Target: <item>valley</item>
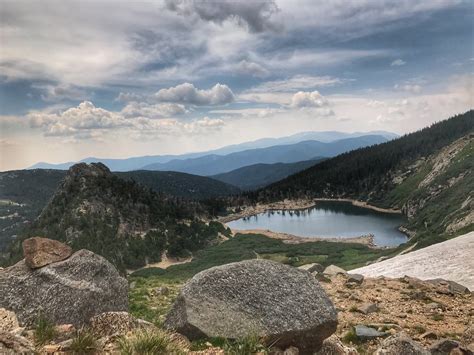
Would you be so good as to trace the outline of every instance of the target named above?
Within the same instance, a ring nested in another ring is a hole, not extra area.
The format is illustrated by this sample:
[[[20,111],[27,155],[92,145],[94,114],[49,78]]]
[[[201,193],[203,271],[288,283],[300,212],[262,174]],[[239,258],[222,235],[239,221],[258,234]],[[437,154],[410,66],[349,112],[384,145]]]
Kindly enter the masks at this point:
[[[438,312],[426,311],[404,291],[405,284],[422,288],[429,299],[438,302],[452,302],[436,294],[444,287],[456,287],[449,284],[420,283],[388,272],[401,267],[385,267],[389,262],[430,250],[427,246],[436,247],[472,230],[473,110],[420,131],[394,140],[349,151],[335,157],[292,164],[281,169],[281,163],[238,168],[244,176],[254,171],[290,171],[295,164],[304,170],[274,182],[263,176],[268,185],[247,188],[242,184],[238,187],[212,178],[179,172],[146,171],[112,172],[103,163],[75,164],[67,171],[38,169],[0,173],[4,251],[3,264],[7,266],[21,259],[23,243],[32,237],[40,236],[63,242],[79,253],[84,248],[101,256],[127,278],[130,285],[130,312],[135,317],[142,318],[162,327],[172,304],[189,281],[210,270],[251,260],[307,270],[320,267],[324,272],[313,272],[339,310],[335,342],[341,346],[353,346],[360,352],[375,351],[382,340],[361,340],[356,333],[360,324],[394,333],[402,329],[425,346],[435,346],[432,340],[421,337],[416,323],[421,322],[437,335],[462,337],[463,327],[453,312],[445,310],[442,316],[456,323],[449,327],[437,326]],[[463,283],[465,279],[456,275],[469,271],[440,266],[446,273],[436,272],[433,264],[441,264],[441,258],[427,256],[432,276]],[[364,284],[376,290],[366,291],[355,286],[347,286],[350,278],[345,269],[366,275]],[[379,309],[367,319],[358,308],[375,301]],[[469,312],[470,296],[455,295],[455,304]],[[388,311],[393,301],[401,305],[400,312]],[[398,279],[371,279],[379,275],[387,275]],[[166,288],[166,297],[152,290]],[[470,256],[472,247],[466,246],[462,250]],[[417,313],[412,316],[408,310],[414,307]],[[316,150],[310,154],[319,157],[320,151]]]

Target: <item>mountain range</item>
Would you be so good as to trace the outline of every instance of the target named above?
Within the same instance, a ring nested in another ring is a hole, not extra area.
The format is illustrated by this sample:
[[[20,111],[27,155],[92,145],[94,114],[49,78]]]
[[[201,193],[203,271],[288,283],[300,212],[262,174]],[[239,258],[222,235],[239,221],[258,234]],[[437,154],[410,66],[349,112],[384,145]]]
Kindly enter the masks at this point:
[[[224,173],[246,166],[257,164],[290,163],[324,157],[332,157],[342,153],[363,147],[386,142],[388,138],[378,135],[366,135],[358,137],[336,140],[328,143],[312,140],[308,140],[293,144],[278,145],[265,148],[251,149],[225,155],[211,154],[196,158],[185,159],[181,160],[175,159],[165,163],[159,163],[148,165],[142,168],[146,170],[177,171],[206,176],[214,175]]]
[[[326,143],[341,139],[352,138],[368,135],[377,135],[385,137],[388,141],[399,136],[390,132],[382,131],[360,132],[348,133],[333,131],[314,132],[310,131],[279,138],[265,138],[253,141],[223,147],[215,150],[177,155],[157,155],[143,156],[120,159],[115,159],[91,157],[80,160],[57,164],[42,162],[36,163],[28,169],[53,169],[66,170],[76,163],[82,162],[86,163],[101,162],[107,166],[113,171],[127,171],[143,169],[146,165],[165,163],[175,160],[191,159],[213,154],[218,155],[225,155],[251,149],[265,148],[277,145],[285,145],[297,143],[307,140],[315,140]]]

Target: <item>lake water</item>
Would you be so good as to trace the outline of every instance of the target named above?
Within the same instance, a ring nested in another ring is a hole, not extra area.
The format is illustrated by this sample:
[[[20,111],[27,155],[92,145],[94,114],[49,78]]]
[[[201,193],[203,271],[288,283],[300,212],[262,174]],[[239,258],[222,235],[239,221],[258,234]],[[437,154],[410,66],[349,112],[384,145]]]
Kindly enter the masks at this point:
[[[373,233],[375,244],[379,246],[396,246],[407,241],[407,236],[399,231],[398,227],[406,222],[406,218],[402,215],[379,212],[370,209],[354,206],[350,202],[322,201],[312,208],[304,210],[292,211],[270,211],[253,216],[232,221],[226,224],[231,228],[240,230],[263,229],[305,237],[338,237],[345,238],[356,237]]]

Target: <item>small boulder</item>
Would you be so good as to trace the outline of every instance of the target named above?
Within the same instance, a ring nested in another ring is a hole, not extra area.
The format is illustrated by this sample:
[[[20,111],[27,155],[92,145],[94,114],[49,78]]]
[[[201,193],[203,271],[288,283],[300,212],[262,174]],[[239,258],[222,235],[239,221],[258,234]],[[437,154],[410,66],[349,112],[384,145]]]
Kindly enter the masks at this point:
[[[92,316],[109,311],[128,311],[128,283],[108,261],[102,257],[87,250],[80,250],[65,260],[53,263],[37,269],[28,268],[24,259],[0,273],[0,306],[15,312],[21,326],[28,326],[34,324],[40,312],[56,324],[72,324],[77,327],[87,323]]]
[[[364,280],[364,276],[359,274],[348,274],[346,282],[347,285],[351,284],[351,285],[355,284],[358,285],[362,284],[363,280]]]
[[[19,324],[16,316],[14,312],[9,311],[3,308],[0,308],[0,331],[4,331],[9,332],[13,331],[19,328]]]
[[[387,335],[387,333],[377,331],[376,329],[362,325],[356,325],[354,328],[355,334],[359,339],[364,340],[369,340],[380,337],[383,337]]]
[[[413,340],[404,333],[399,333],[399,334],[391,336],[383,341],[381,345],[374,354],[378,355],[430,355],[430,352],[426,350],[418,343]]]
[[[378,307],[376,304],[372,303],[363,303],[357,310],[361,313],[366,314],[373,313],[378,311]]]
[[[293,346],[297,347],[301,354],[310,354],[319,349],[324,339],[336,331],[337,315],[335,308],[323,289],[311,274],[283,264],[261,259],[254,259],[216,267],[200,272],[185,284],[164,323],[165,328],[177,331],[192,340],[209,337],[219,337],[235,339],[255,334],[266,339],[269,344],[284,349]]]
[[[332,335],[332,336],[324,340],[323,344],[321,349],[313,355],[357,355],[359,354],[357,350],[353,348],[345,346],[341,341],[336,335]]]
[[[451,351],[460,347],[460,343],[456,341],[447,339],[442,339],[432,345],[429,349],[431,353],[431,355],[448,355],[452,352]]]
[[[36,354],[35,348],[32,342],[26,338],[20,335],[15,334],[10,332],[0,331],[0,354],[4,355],[23,354]]]
[[[319,273],[323,272],[324,268],[321,264],[317,263],[309,263],[311,264],[306,264],[298,267],[298,269],[305,270],[311,273]]]
[[[23,241],[22,246],[26,265],[31,268],[39,268],[55,262],[64,260],[71,256],[72,252],[72,248],[69,246],[56,240],[38,237],[32,237]]]
[[[330,265],[324,269],[323,274],[329,275],[330,276],[334,276],[338,274],[340,274],[347,275],[347,271],[335,265]]]

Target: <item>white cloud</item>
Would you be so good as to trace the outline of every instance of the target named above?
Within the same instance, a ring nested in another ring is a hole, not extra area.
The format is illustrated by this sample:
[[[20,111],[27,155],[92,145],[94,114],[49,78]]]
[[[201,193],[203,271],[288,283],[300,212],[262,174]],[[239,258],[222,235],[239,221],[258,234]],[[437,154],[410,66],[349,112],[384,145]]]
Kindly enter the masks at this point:
[[[328,106],[328,101],[317,91],[310,92],[306,92],[300,91],[293,95],[291,102],[290,107],[299,109],[306,108],[319,108],[323,107]]]
[[[394,60],[391,64],[391,66],[402,66],[406,64],[407,63],[403,60],[401,59],[398,59]]]
[[[214,105],[222,105],[234,101],[234,95],[230,88],[226,85],[221,84],[217,84],[208,90],[203,90],[197,89],[192,83],[185,83],[166,89],[162,89],[153,95],[153,99],[159,102],[171,102],[201,106]]]
[[[259,78],[264,78],[268,76],[270,74],[268,70],[259,64],[254,62],[250,62],[246,60],[242,60],[238,65],[237,68],[237,72],[244,75],[250,75]]]
[[[183,0],[166,0],[166,4],[168,9],[181,15],[188,16],[194,15],[205,21],[209,21],[220,24],[228,20],[234,20],[246,27],[252,32],[262,32],[266,30],[273,30],[278,27],[272,20],[272,15],[278,11],[278,7],[273,0],[257,1],[205,1]]]
[[[225,124],[224,119],[204,117],[190,121],[180,121],[174,118],[161,118],[168,116],[172,113],[183,113],[184,106],[175,104],[163,104],[151,105],[144,103],[130,103],[121,112],[114,112],[96,107],[90,102],[84,101],[77,106],[57,113],[40,112],[40,111],[31,112],[26,116],[32,128],[40,129],[46,137],[70,137],[75,141],[82,139],[95,140],[103,139],[108,134],[119,131],[137,138],[157,136],[164,134],[179,135],[186,133],[205,133],[221,129]]]
[[[156,118],[171,117],[183,114],[187,112],[186,108],[180,104],[167,103],[159,104],[149,104],[145,102],[140,102],[132,101],[125,106],[121,111],[122,115],[127,118],[138,117]]]
[[[127,121],[124,117],[119,114],[95,107],[90,101],[84,101],[76,107],[71,108],[59,113],[30,112],[27,116],[32,128],[39,128],[43,130],[46,136],[61,136],[76,135],[83,131],[99,131],[105,129],[110,129],[131,126],[131,122]]]
[[[247,93],[281,92],[293,92],[299,90],[306,89],[310,89],[319,87],[323,87],[332,86],[343,83],[345,80],[328,76],[296,75],[285,80],[268,81],[262,84],[247,91]]]

